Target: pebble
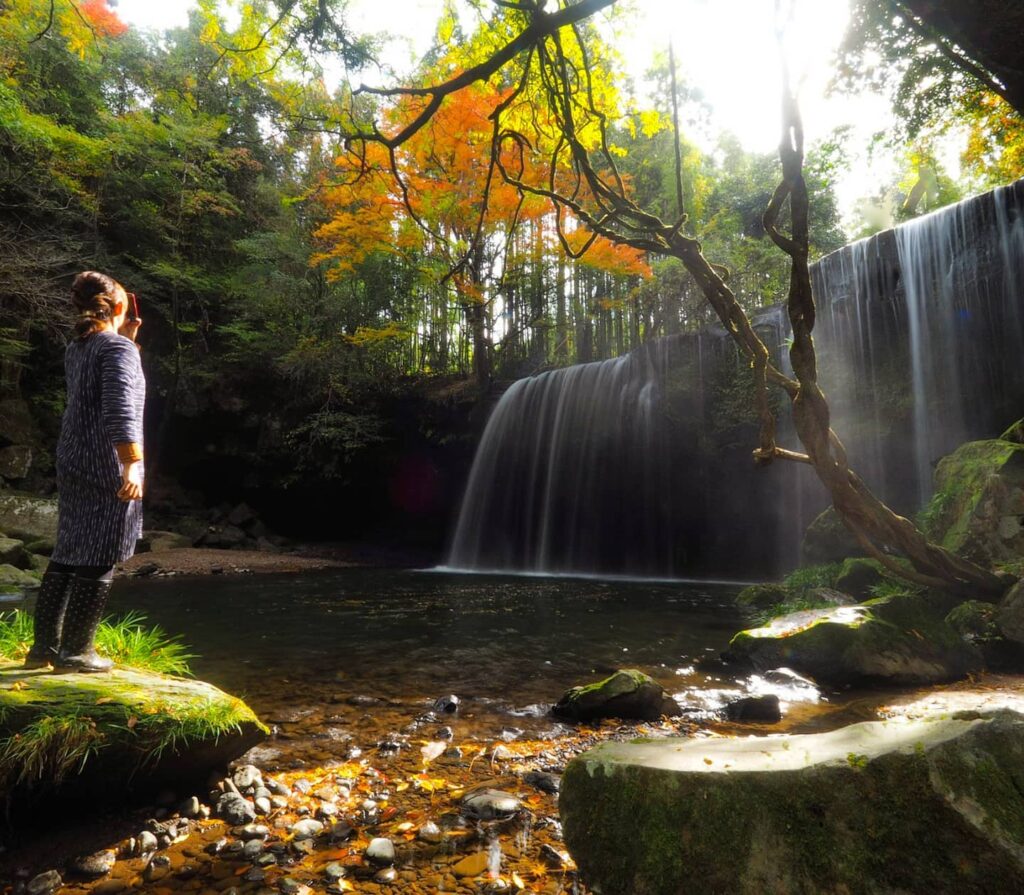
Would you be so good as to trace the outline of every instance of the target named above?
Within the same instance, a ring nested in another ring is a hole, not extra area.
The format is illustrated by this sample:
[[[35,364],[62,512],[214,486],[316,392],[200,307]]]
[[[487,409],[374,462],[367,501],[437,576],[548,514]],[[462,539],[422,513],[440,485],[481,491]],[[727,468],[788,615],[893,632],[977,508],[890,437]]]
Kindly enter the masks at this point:
[[[258,867],[252,867],[242,877],[246,882],[257,883],[261,883],[265,881],[266,875],[262,869]]]
[[[571,859],[567,853],[559,851],[549,844],[545,843],[540,847],[540,858],[547,864],[554,869],[563,869],[571,864]]]
[[[507,819],[519,811],[522,803],[512,794],[492,789],[485,789],[471,793],[463,798],[462,805],[462,810],[470,817],[481,820],[490,820]]]
[[[233,792],[225,792],[218,799],[216,805],[216,813],[229,823],[238,826],[250,823],[255,820],[256,815],[254,805],[243,797]]]
[[[253,839],[246,842],[242,850],[242,854],[243,858],[249,861],[256,861],[263,852],[264,848],[262,840],[257,839]]]
[[[320,834],[324,829],[323,823],[314,819],[309,818],[297,822],[291,827],[290,831],[296,840],[310,839]]]
[[[116,852],[112,850],[103,850],[87,856],[81,856],[73,861],[71,867],[76,874],[94,879],[107,875],[113,868],[116,862]]]
[[[99,883],[90,890],[91,895],[118,895],[129,888],[129,884],[126,880],[118,879],[110,879]]]
[[[142,856],[155,851],[158,847],[159,843],[157,837],[152,833],[148,831],[142,831],[136,838],[136,854]]]
[[[178,809],[178,814],[186,818],[197,818],[201,816],[201,803],[197,797],[193,796],[181,803]]]
[[[428,821],[420,827],[417,833],[417,837],[421,840],[426,842],[435,844],[441,842],[443,838],[443,833],[436,823],[432,821]]]
[[[330,832],[330,839],[335,842],[347,840],[353,835],[354,829],[351,824],[345,821],[340,821],[335,823]]]
[[[51,870],[39,874],[30,879],[26,886],[26,892],[30,895],[50,895],[60,889],[63,884],[63,881],[59,873],[55,870]]]
[[[171,862],[169,857],[165,855],[154,855],[147,864],[143,872],[143,879],[148,882],[153,882],[161,880],[170,873],[171,866]]]
[[[237,831],[237,835],[244,841],[266,839],[270,832],[268,827],[262,824],[251,823],[242,827]]]
[[[458,696],[453,694],[449,694],[438,698],[435,702],[433,707],[435,711],[441,712],[449,714],[453,714],[457,712],[460,704],[460,700]]]
[[[336,793],[332,788],[324,786],[318,789],[313,792],[313,796],[323,801],[335,801],[337,797]]]
[[[437,730],[435,734],[436,739],[449,741],[453,739],[454,735],[453,729],[448,725]]]
[[[257,813],[263,815],[269,814],[272,810],[273,806],[273,800],[265,797],[257,797],[254,801],[254,807]],[[282,797],[273,797],[281,800],[284,804],[278,807],[284,807],[288,805],[287,800]]]
[[[543,792],[551,794],[557,794],[560,789],[560,779],[554,775],[543,771],[534,770],[527,773],[524,777],[524,782]]]
[[[463,877],[473,877],[478,876],[486,872],[489,866],[489,858],[487,853],[483,852],[479,852],[462,859],[453,866],[452,870],[456,876]]]
[[[280,796],[287,796],[291,794],[291,790],[288,786],[281,782],[272,778],[266,781],[265,786],[272,794]]]
[[[205,847],[204,851],[212,855],[218,854],[228,846],[228,840],[224,837],[222,837],[210,843]]]
[[[236,769],[232,777],[233,782],[240,792],[263,786],[263,782],[262,775],[259,769],[252,765],[245,765]]]
[[[336,881],[346,876],[347,872],[346,867],[339,862],[335,861],[325,866],[323,870],[325,877],[332,881]]]
[[[328,820],[338,815],[340,808],[333,802],[323,802],[318,808],[316,812],[316,818],[323,820]]]
[[[396,858],[396,854],[394,845],[390,839],[378,837],[371,840],[365,852],[365,857],[372,862],[378,865],[389,865],[393,864]]]
[[[374,876],[374,880],[379,883],[392,883],[397,879],[398,874],[394,867],[387,867],[378,871]]]
[[[303,795],[308,794],[312,788],[312,786],[308,780],[304,779],[297,779],[294,784],[294,788]]]

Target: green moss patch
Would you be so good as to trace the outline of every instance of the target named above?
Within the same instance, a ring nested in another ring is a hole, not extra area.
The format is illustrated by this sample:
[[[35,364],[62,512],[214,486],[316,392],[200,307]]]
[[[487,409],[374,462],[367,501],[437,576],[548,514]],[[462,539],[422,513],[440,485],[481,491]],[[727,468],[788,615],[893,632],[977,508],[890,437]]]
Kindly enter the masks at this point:
[[[988,565],[1014,561],[1020,558],[1024,537],[1019,518],[1024,512],[1024,445],[1001,439],[966,443],[939,462],[936,474],[936,493],[918,519],[928,536],[947,549]]]
[[[26,670],[14,661],[0,659],[0,788],[60,784],[91,769],[91,765],[120,768],[119,777],[109,782],[116,788],[120,780],[155,769],[163,760],[187,760],[189,752],[206,750],[212,744],[248,746],[268,732],[245,702],[207,683],[130,668],[118,668],[107,674],[60,673],[43,670]]]

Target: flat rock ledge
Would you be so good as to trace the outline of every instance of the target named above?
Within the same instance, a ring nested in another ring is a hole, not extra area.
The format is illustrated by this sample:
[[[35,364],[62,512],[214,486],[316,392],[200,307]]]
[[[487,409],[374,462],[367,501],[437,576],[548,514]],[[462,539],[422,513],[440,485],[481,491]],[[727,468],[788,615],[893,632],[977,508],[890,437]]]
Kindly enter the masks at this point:
[[[19,793],[59,792],[62,796],[89,797],[100,794],[109,800],[169,785],[203,784],[210,770],[224,766],[262,740],[269,732],[246,703],[205,682],[127,668],[118,668],[107,674],[58,673],[46,670],[25,670],[18,664],[0,658],[0,792]]]
[[[1024,862],[1024,716],[1004,709],[987,714],[969,713],[925,719],[860,723],[824,734],[766,737],[695,739],[668,738],[599,745],[570,762],[563,779],[559,808],[566,842],[586,884],[601,895],[678,895],[696,893],[816,895],[820,893],[955,893],[959,895],[1019,893]]]

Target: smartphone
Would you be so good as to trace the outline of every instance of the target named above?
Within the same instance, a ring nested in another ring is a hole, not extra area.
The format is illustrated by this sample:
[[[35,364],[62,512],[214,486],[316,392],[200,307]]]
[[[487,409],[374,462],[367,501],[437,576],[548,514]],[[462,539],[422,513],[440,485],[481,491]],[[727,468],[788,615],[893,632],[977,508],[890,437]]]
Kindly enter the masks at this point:
[[[134,322],[140,319],[137,297],[134,292],[126,292],[126,296],[128,300],[129,306],[127,317],[128,320]]]

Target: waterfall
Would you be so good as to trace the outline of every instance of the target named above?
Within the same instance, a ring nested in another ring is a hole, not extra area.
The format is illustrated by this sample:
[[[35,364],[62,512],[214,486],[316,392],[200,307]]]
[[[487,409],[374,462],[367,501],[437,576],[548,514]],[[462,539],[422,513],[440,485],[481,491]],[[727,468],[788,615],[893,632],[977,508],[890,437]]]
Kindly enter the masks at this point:
[[[1021,307],[1024,263],[1024,181],[943,209],[837,251],[819,261],[811,271],[820,311],[815,335],[821,364],[820,378],[833,409],[833,427],[847,444],[852,466],[886,499],[902,511],[913,513],[931,497],[935,463],[965,441],[994,435],[1024,412],[1024,331]]]
[[[670,468],[662,393],[666,352],[663,344],[613,359],[560,369],[517,381],[503,394],[489,422],[474,459],[448,563],[458,568],[577,573],[604,572],[658,576],[671,572],[673,547],[669,490]]]
[[[661,339],[620,358],[551,371],[515,382],[501,398],[490,419],[474,459],[448,561],[450,567],[478,570],[677,576],[697,571],[741,577],[794,565],[803,528],[828,502],[811,469],[783,463],[755,472],[749,456],[756,443],[756,421],[735,408],[744,369],[723,330],[714,326],[702,334]],[[938,459],[966,440],[993,436],[1024,413],[1024,180],[842,248],[812,266],[812,279],[819,310],[815,336],[822,385],[830,401],[834,428],[847,446],[851,464],[880,496],[903,513],[915,513],[931,494],[933,468]],[[760,313],[754,323],[784,366],[788,325],[781,307]],[[783,408],[779,438],[796,448]]]

